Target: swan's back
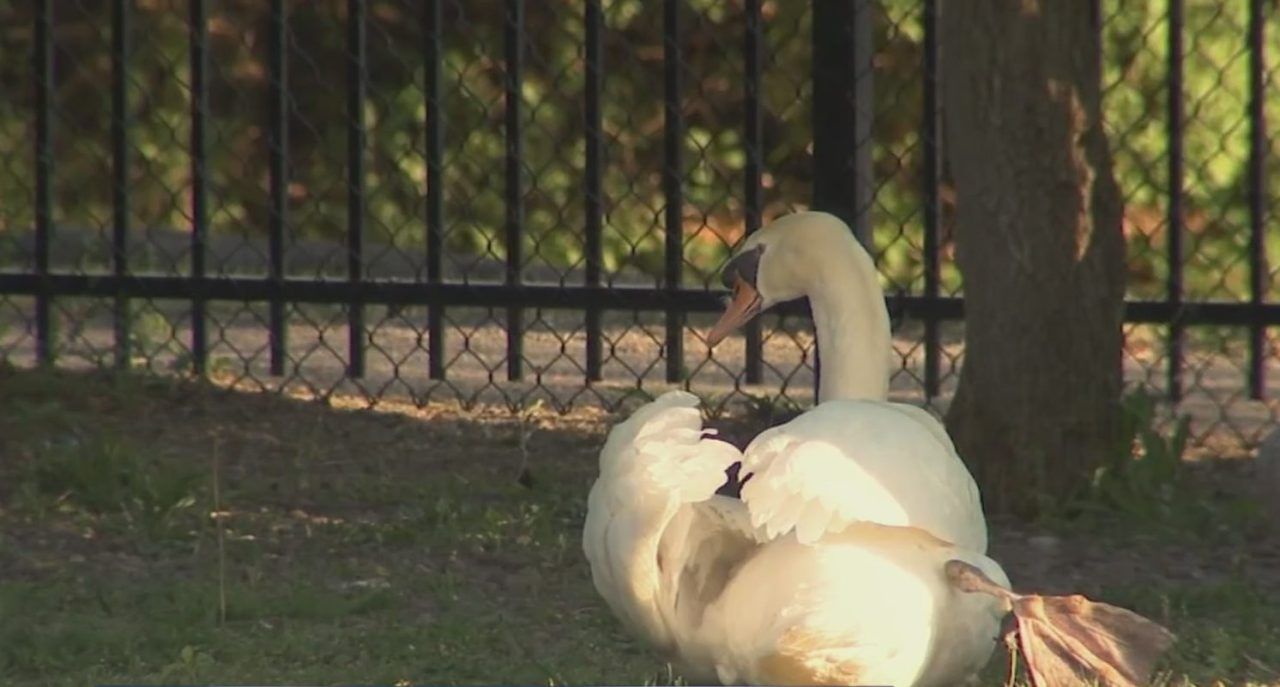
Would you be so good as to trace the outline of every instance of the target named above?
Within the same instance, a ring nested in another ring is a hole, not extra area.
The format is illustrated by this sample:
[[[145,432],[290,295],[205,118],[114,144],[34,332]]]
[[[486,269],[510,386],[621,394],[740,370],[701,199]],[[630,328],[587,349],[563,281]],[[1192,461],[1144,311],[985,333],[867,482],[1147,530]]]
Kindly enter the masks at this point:
[[[886,525],[919,527],[940,539],[982,554],[987,546],[986,525],[976,484],[939,423],[921,409],[900,404],[865,400],[834,400],[819,405],[786,424],[761,433],[744,452],[743,471],[753,475],[741,490],[755,526],[763,527],[770,538],[794,530],[802,542],[814,542],[826,532],[838,532],[846,525],[862,521]]]

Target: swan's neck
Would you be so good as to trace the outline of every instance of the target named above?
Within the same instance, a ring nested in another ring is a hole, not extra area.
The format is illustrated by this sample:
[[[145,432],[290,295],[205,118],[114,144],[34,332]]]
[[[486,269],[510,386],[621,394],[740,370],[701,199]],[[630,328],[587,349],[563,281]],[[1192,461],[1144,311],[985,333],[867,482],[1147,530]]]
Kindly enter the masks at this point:
[[[887,398],[889,385],[891,341],[889,321],[883,293],[868,255],[860,255],[855,258],[866,262],[865,269],[850,270],[848,261],[821,271],[817,284],[809,292],[819,351],[820,370],[818,403],[836,399],[864,399],[883,400]]]

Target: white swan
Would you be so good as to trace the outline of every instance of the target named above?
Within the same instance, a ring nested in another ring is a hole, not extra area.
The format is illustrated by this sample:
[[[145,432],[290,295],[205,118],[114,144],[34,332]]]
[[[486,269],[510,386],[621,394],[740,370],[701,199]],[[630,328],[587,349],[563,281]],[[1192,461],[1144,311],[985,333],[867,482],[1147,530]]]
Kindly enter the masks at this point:
[[[596,588],[623,623],[680,664],[688,680],[730,683],[946,685],[965,681],[987,661],[996,643],[1003,616],[1020,605],[999,565],[985,556],[987,533],[976,486],[941,425],[923,409],[886,402],[890,352],[888,318],[872,262],[841,220],[813,211],[783,217],[748,238],[724,271],[735,296],[708,338],[712,343],[772,304],[806,295],[811,299],[822,359],[819,405],[786,424],[761,433],[744,451],[704,435],[696,396],[682,391],[665,394],[613,429],[600,456],[600,475],[590,492],[583,544]],[[737,460],[750,476],[737,499],[715,495],[726,468]]]

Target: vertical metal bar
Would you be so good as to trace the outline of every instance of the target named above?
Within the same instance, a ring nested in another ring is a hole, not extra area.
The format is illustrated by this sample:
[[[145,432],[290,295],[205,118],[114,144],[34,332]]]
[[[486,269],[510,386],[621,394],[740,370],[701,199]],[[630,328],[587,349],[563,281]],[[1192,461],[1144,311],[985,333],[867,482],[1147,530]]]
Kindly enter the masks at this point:
[[[206,259],[205,248],[207,233],[207,147],[206,120],[208,109],[207,60],[207,21],[205,0],[190,0],[189,11],[191,90],[191,118],[190,149],[192,186],[191,211],[192,223],[191,246],[191,278],[198,283],[205,278]],[[201,375],[205,374],[207,358],[206,300],[198,294],[191,303],[192,328],[191,333],[192,368],[195,373]]]
[[[363,279],[363,259],[365,208],[365,168],[364,164],[365,130],[363,115],[366,86],[366,9],[364,0],[348,0],[347,21],[347,201],[347,270],[349,283],[360,283]],[[364,306],[360,301],[348,302],[348,376],[358,378],[365,374],[365,345]]]
[[[874,142],[873,124],[875,114],[874,97],[875,51],[873,25],[875,8],[872,0],[854,0],[852,44],[853,54],[853,97],[852,110],[854,114],[852,126],[855,143],[853,176],[855,213],[851,226],[858,240],[874,255],[872,213],[874,196],[873,185],[873,159],[872,150]]]
[[[1250,370],[1249,374],[1250,396],[1255,400],[1263,400],[1266,388],[1265,328],[1262,324],[1261,307],[1265,299],[1269,274],[1265,243],[1266,197],[1266,165],[1268,145],[1265,111],[1266,86],[1265,38],[1266,24],[1263,0],[1249,0],[1250,94],[1249,110],[1250,128],[1249,193],[1250,228],[1250,297],[1254,312],[1250,333]]]
[[[938,0],[924,0],[922,11],[924,48],[923,65],[922,152],[923,156],[921,189],[924,215],[924,298],[934,303],[940,296],[939,176],[940,170],[938,87],[939,54],[938,35]],[[939,395],[940,377],[940,326],[931,308],[926,308],[924,327],[924,382],[926,399],[931,400]]]
[[[812,69],[813,93],[812,110],[814,182],[813,187],[813,202],[815,209],[827,211],[839,217],[852,227],[857,223],[856,132],[857,110],[855,106],[856,78],[853,67],[856,63],[853,43],[855,10],[854,0],[827,0],[812,3]]]
[[[35,43],[34,66],[36,77],[36,129],[35,152],[36,180],[36,203],[35,268],[41,280],[40,292],[36,298],[36,352],[38,365],[51,365],[54,361],[50,312],[51,305],[47,281],[49,270],[49,246],[53,218],[52,198],[53,149],[52,144],[53,54],[52,26],[53,22],[53,0],[39,0],[35,20]]]
[[[1181,316],[1183,297],[1184,144],[1183,67],[1183,0],[1169,0],[1169,6],[1167,134],[1168,138],[1168,188],[1169,200],[1167,220],[1167,258],[1168,262],[1167,299],[1174,307],[1174,315],[1169,327],[1168,342],[1168,391],[1170,400],[1176,403],[1182,399],[1182,385],[1181,374],[1183,355],[1184,326]]]
[[[858,64],[854,40],[856,25],[856,0],[826,0],[812,3],[812,109],[814,183],[813,188],[813,207],[838,216],[856,230],[858,223],[858,151],[857,128],[858,114],[856,105],[857,79],[854,66]],[[819,346],[814,340],[814,400],[818,400],[821,360]]]
[[[762,222],[762,156],[761,68],[762,28],[760,0],[746,0],[744,4],[745,27],[743,48],[744,54],[744,146],[745,158],[744,181],[744,220],[746,233],[750,234],[759,229]],[[754,318],[745,328],[745,376],[747,384],[761,384],[763,375],[762,352],[762,334],[760,318]]]
[[[129,140],[130,118],[128,111],[128,82],[127,73],[129,58],[130,0],[114,0],[112,13],[111,66],[112,117],[111,122],[112,157],[113,235],[112,240],[113,270],[116,277],[125,277],[129,271],[127,249],[130,207],[129,180]],[[129,299],[118,295],[115,299],[113,319],[115,362],[118,367],[127,367],[131,359]]]
[[[585,282],[587,287],[597,288],[601,286],[603,209],[602,124],[601,97],[603,62],[602,49],[603,17],[600,0],[587,0],[585,11],[585,59],[586,73],[584,115],[585,147]],[[586,336],[586,380],[590,382],[602,380],[602,325],[600,308],[588,305],[585,316]]]
[[[269,276],[278,287],[284,280],[284,241],[288,210],[287,190],[289,183],[288,158],[288,122],[289,106],[287,78],[288,29],[285,0],[271,0],[269,40],[269,95],[270,107],[268,132],[269,148],[269,225],[268,230]],[[275,376],[283,375],[287,348],[285,306],[277,292],[269,302],[269,343],[270,373]]]
[[[509,287],[521,283],[521,269],[523,260],[522,237],[524,218],[522,179],[522,84],[524,13],[524,0],[505,0],[504,42],[506,67],[504,73],[506,129],[505,189],[506,220],[505,229],[506,267],[505,282]],[[509,380],[516,381],[522,377],[523,347],[523,309],[510,306],[507,310],[507,375]]]
[[[429,285],[438,286],[443,282],[443,236],[444,232],[443,195],[443,141],[444,127],[441,97],[442,24],[442,0],[429,0],[425,15],[426,55],[426,155],[427,159],[426,220],[426,256],[427,278]],[[431,305],[428,311],[428,356],[429,376],[432,380],[445,378],[443,310],[441,306]]]
[[[674,293],[682,284],[683,242],[683,120],[681,102],[679,0],[663,0],[664,72],[664,163],[662,179],[665,202],[665,226],[664,269],[666,288]],[[683,329],[684,313],[672,304],[666,311],[666,332],[665,343],[666,365],[666,380],[673,383],[680,381],[683,376]]]

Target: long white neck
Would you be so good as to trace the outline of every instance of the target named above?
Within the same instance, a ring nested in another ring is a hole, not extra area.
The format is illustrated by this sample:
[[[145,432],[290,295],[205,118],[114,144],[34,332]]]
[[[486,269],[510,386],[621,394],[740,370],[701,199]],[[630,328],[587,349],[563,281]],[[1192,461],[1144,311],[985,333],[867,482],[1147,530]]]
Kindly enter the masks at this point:
[[[869,256],[860,251],[851,255],[833,255],[821,265],[814,284],[808,290],[815,326],[820,360],[819,403],[836,399],[861,399],[886,400],[889,388],[891,343],[889,321],[883,294]]]

